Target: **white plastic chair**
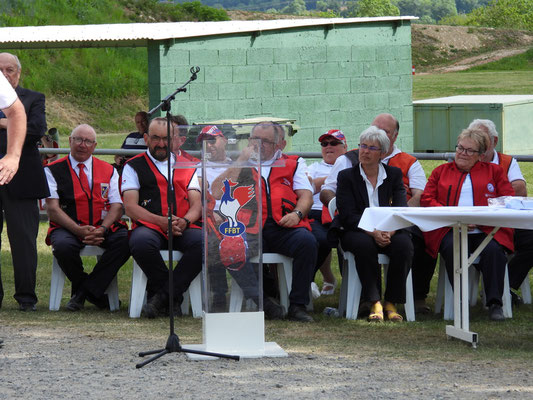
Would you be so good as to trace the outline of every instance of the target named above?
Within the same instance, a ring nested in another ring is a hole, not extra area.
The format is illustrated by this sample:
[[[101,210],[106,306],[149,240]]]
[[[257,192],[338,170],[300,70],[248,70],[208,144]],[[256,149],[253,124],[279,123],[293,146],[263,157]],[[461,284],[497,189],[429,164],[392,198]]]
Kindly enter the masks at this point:
[[[354,255],[350,252],[343,251],[339,243],[338,247],[344,260],[342,272],[342,278],[339,305],[339,313],[346,316],[347,319],[357,319],[360,301],[362,286],[360,279],[357,272]],[[412,273],[410,269],[406,281],[406,302],[404,306],[407,321],[415,321],[414,295],[412,281]],[[389,257],[384,254],[378,254],[378,263],[383,266],[385,279],[386,279],[389,262]],[[328,204],[328,211],[333,219],[336,209],[336,198],[333,198]]]
[[[55,311],[59,310],[65,281],[65,275],[63,271],[60,267],[55,257],[53,257],[51,284],[50,290],[49,311]],[[110,311],[114,311],[119,309],[119,302],[117,278],[116,275],[105,292],[108,296],[109,301]],[[80,250],[80,256],[96,256],[99,261],[101,255],[104,253],[105,249],[97,246],[86,246]]]
[[[522,297],[524,304],[532,304],[532,299],[530,285],[529,274],[528,274],[520,286]]]
[[[440,313],[444,299],[444,307],[443,320],[454,320],[454,307],[453,288],[447,276],[445,263],[441,256],[439,264],[439,273],[437,291],[435,305],[435,314]],[[477,303],[478,289],[481,276],[480,272],[473,265],[480,262],[478,257],[469,268],[469,305],[474,307]],[[508,274],[507,263],[506,265],[504,279],[504,286],[502,299],[504,318],[512,318],[512,307]],[[481,294],[485,303],[485,297],[484,292]]]
[[[147,277],[135,260],[133,260],[132,283],[130,295],[129,314],[130,318],[140,318],[142,307],[146,302],[146,295]],[[188,314],[189,310],[189,300],[192,310],[192,314],[194,318],[201,318],[202,314],[202,305],[201,272],[191,283],[188,289],[184,294],[181,309],[183,314]],[[183,253],[179,251],[173,251],[172,254],[173,261],[177,262],[182,258]],[[164,261],[168,261],[168,251],[163,249],[160,253]]]

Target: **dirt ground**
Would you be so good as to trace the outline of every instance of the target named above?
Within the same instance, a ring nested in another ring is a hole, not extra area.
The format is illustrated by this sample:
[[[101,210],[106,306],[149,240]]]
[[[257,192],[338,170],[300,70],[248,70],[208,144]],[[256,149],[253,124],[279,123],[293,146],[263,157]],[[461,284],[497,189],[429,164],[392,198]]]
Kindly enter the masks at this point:
[[[528,366],[494,362],[444,362],[437,360],[418,361],[410,359],[378,358],[370,354],[347,356],[336,354],[307,354],[289,350],[289,358],[270,358],[233,360],[191,361],[183,353],[167,355],[139,370],[134,365],[139,362],[138,351],[161,348],[162,343],[154,340],[109,339],[92,332],[84,333],[54,329],[2,326],[0,332],[6,343],[0,350],[0,399],[154,399],[406,399],[521,399],[533,397],[532,372]]]

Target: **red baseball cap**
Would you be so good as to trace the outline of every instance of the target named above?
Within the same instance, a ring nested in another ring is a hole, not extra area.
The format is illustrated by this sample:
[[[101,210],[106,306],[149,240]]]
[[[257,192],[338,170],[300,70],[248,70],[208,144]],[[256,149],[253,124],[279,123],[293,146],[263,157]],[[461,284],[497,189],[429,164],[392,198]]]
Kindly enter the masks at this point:
[[[342,143],[346,144],[346,139],[344,134],[341,130],[335,129],[333,129],[328,131],[319,137],[319,142],[321,142],[327,138],[330,137],[342,142]]]
[[[214,125],[208,125],[203,128],[198,136],[196,140],[197,143],[201,142],[203,139],[208,138],[216,138],[217,136],[224,137],[223,133]]]

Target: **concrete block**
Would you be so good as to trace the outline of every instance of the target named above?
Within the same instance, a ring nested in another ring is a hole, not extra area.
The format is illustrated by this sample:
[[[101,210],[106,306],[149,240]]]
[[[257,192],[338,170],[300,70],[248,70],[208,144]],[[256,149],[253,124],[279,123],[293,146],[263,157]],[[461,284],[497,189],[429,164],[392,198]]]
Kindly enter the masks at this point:
[[[313,78],[313,64],[309,63],[302,64],[301,62],[297,64],[287,64],[287,79],[308,79]]]
[[[242,83],[222,83],[218,85],[219,99],[222,100],[227,100],[244,99],[246,96],[246,84]]]
[[[274,61],[273,50],[272,48],[253,48],[247,50],[247,65],[255,65],[257,64],[262,65],[266,65],[273,64]]]
[[[365,108],[368,110],[385,110],[389,109],[389,98],[387,92],[382,92],[378,93],[368,93],[364,94],[365,104]]]
[[[259,80],[260,74],[260,66],[244,65],[240,66],[233,66],[233,83],[251,82],[255,82]]]
[[[340,70],[337,62],[328,62],[326,63],[313,63],[313,74],[314,78],[324,78],[326,79],[339,77]]]
[[[298,96],[300,93],[300,80],[286,80],[284,81],[273,81],[272,84],[273,92],[273,96]]]
[[[220,49],[218,53],[219,65],[239,65],[241,66],[246,65],[247,56],[246,54],[246,50],[242,49]]]
[[[307,80],[302,80],[300,86],[300,91],[301,95],[310,95],[325,94],[325,79],[309,79]]]
[[[350,78],[340,78],[336,79],[326,79],[326,94],[335,94],[350,93],[351,88],[350,83]]]
[[[203,66],[211,66],[219,64],[218,57],[218,50],[213,50],[204,49],[200,50],[190,50],[190,64],[194,65]]]
[[[355,62],[351,61],[353,62],[340,62],[339,65],[339,77],[350,77],[348,78],[361,77],[363,74],[363,63],[361,62]]]
[[[326,96],[315,96],[314,101],[315,99],[315,103],[314,110],[316,112],[323,112],[336,111],[340,110],[340,96],[336,95],[330,95]]]
[[[259,81],[255,82],[246,83],[246,98],[267,98],[273,96],[272,81]]]
[[[209,66],[204,68],[205,83],[231,83],[233,79],[233,68],[230,66]]]
[[[352,61],[375,61],[376,59],[375,49],[374,47],[364,46],[352,46],[352,51],[351,53],[352,57]]]
[[[316,47],[302,47],[298,48],[299,59],[302,61],[313,62],[323,62],[327,61],[327,55],[326,46],[320,46]]]
[[[215,100],[213,101],[209,100],[205,101],[206,113],[209,119],[210,120],[214,120],[226,118],[235,115],[235,103],[231,101],[223,101]]]
[[[363,76],[367,77],[378,77],[378,79],[381,77],[388,75],[388,66],[387,62],[380,62],[377,61],[373,62],[367,62],[363,63]]]
[[[270,65],[261,65],[260,78],[262,80],[283,80],[287,79],[287,66],[284,64],[274,64]]]
[[[352,57],[351,54],[353,49],[349,46],[335,46],[332,42],[327,48],[327,62],[333,62],[335,61],[340,62],[344,62],[351,61]]]
[[[289,113],[294,114],[294,113],[311,112],[313,111],[315,105],[315,101],[314,96],[301,96],[299,97],[291,98],[289,103]]]
[[[366,77],[364,78],[355,78],[351,79],[351,92],[354,93],[362,93],[371,92],[375,91],[376,87],[376,78],[372,77]]]
[[[236,118],[245,118],[253,116],[262,115],[262,105],[260,99],[244,99],[242,100],[237,100],[234,102],[235,106],[235,114]]]
[[[272,97],[270,98],[265,98],[261,99],[262,107],[262,115],[268,115],[286,118],[293,114],[290,109],[291,109],[290,105],[294,100],[287,97]]]
[[[344,95],[339,95],[339,111],[348,111],[359,110],[364,107],[364,94],[348,94]]]
[[[310,128],[320,128],[326,125],[326,112],[299,112],[298,124],[303,127]],[[299,131],[295,138],[299,137],[301,132]],[[325,131],[328,129],[322,129]]]

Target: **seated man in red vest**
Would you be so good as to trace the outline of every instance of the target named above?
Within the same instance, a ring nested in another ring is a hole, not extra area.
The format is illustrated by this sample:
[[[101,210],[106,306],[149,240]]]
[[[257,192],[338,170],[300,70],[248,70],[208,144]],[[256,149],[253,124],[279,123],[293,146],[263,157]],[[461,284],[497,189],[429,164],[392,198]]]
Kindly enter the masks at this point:
[[[527,197],[527,186],[517,161],[511,156],[496,151],[495,148],[498,143],[498,133],[495,125],[493,121],[485,119],[475,119],[470,124],[468,129],[480,129],[488,134],[490,141],[486,151],[482,156],[482,161],[494,163],[500,165],[506,174],[517,196]],[[512,289],[518,290],[521,284],[528,274],[533,264],[533,230],[514,229],[514,238],[515,252],[513,257],[508,264],[509,284]],[[522,301],[516,292],[510,291],[513,299],[513,304],[520,304]]]
[[[123,214],[122,203],[118,189],[119,181],[117,171],[108,163],[92,156],[96,145],[96,133],[91,126],[85,124],[75,127],[69,138],[70,154],[48,165],[45,170],[51,197],[46,198],[46,208],[51,223],[46,242],[52,245],[54,254],[60,267],[72,283],[73,295],[66,307],[71,311],[78,311],[83,308],[86,299],[103,309],[108,306],[107,297],[103,294],[120,268],[129,259],[128,233],[125,225],[120,222]],[[79,255],[81,249],[87,245],[99,246],[106,249],[90,274],[84,272],[82,260]]]
[[[123,195],[126,214],[136,223],[130,238],[130,252],[148,278],[148,302],[143,308],[143,314],[150,319],[164,312],[169,302],[168,269],[160,254],[160,250],[166,250],[168,246],[167,198],[168,160],[167,122],[165,118],[156,118],[151,121],[145,138],[148,148],[146,152],[130,159],[123,169],[121,188]],[[174,313],[180,315],[180,305],[183,299],[183,295],[192,281],[202,269],[202,232],[195,223],[201,218],[201,194],[195,168],[171,168],[172,180],[174,192],[172,218],[173,248],[183,252],[183,256],[173,271]],[[171,167],[178,161],[190,162],[171,152]]]
[[[420,198],[425,187],[426,179],[422,166],[416,158],[402,151],[395,145],[399,131],[399,123],[395,117],[386,113],[377,115],[371,124],[385,131],[390,142],[390,148],[381,161],[388,165],[402,169],[403,181],[407,196],[407,202],[409,206],[416,207],[420,206]],[[429,290],[429,281],[433,275],[436,260],[427,254],[425,250],[425,243],[421,231],[414,226],[411,230],[414,248],[413,265],[413,276],[414,294],[417,312],[430,312],[425,303],[425,299]],[[326,207],[330,200],[335,196],[337,184],[337,176],[340,171],[350,167],[358,161],[358,149],[347,152],[344,156],[338,157],[330,173],[323,184],[320,194],[320,199]],[[365,303],[361,305],[361,313],[366,311]]]
[[[301,322],[312,322],[313,318],[306,312],[305,306],[309,301],[309,288],[313,278],[317,255],[317,243],[311,231],[307,215],[312,205],[312,188],[305,172],[305,167],[299,162],[298,157],[285,155],[281,152],[285,144],[283,128],[278,124],[270,122],[261,122],[252,128],[250,146],[243,150],[238,160],[245,163],[257,149],[259,139],[261,140],[260,149],[262,164],[261,172],[263,180],[262,191],[263,252],[276,252],[293,258],[293,274],[292,285],[289,296],[290,305],[288,312],[289,319]],[[237,168],[231,168],[216,178],[212,185],[212,193],[215,198],[220,198],[222,194],[223,181],[228,178],[237,183],[241,170]],[[272,165],[279,160],[284,163],[284,167],[276,167]]]

